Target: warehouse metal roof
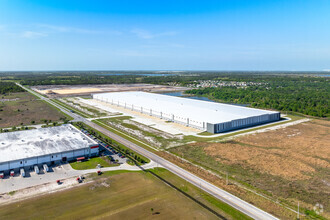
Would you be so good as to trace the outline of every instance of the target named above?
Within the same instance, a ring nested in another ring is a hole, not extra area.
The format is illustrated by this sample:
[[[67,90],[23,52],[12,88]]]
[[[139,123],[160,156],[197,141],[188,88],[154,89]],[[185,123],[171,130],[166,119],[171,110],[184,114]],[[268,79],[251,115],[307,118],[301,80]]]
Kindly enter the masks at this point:
[[[85,135],[76,128],[70,124],[66,124],[61,126],[29,130],[4,133],[0,133],[0,163],[3,162],[16,160],[51,154],[53,154],[67,151],[81,149],[89,147],[91,145],[98,143]]]
[[[172,96],[161,94],[142,92],[114,92],[112,93],[108,93],[94,94],[93,97],[99,99],[110,102],[113,100],[119,100],[121,104],[125,103],[136,106],[140,106],[144,109],[151,109],[155,111],[166,113],[189,118],[193,120],[215,124],[232,121],[233,120],[269,114],[274,114],[279,112],[258,109],[214,102]]]

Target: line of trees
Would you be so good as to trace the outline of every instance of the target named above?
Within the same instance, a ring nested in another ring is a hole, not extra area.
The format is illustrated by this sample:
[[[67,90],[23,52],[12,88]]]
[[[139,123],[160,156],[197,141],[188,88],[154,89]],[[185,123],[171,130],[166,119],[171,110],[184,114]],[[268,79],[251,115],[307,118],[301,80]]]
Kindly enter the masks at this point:
[[[14,93],[17,92],[24,92],[24,90],[20,87],[15,84],[16,83],[10,82],[0,82],[0,94]]]

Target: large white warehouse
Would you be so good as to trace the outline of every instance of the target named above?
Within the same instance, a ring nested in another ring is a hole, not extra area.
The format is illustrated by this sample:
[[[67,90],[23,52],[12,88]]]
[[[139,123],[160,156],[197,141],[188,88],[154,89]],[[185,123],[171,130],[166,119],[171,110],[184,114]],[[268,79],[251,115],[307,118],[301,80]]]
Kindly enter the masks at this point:
[[[3,133],[0,134],[0,172],[8,172],[11,170],[17,170],[21,168],[32,168],[36,165],[40,165],[45,164],[50,165],[62,161],[69,161],[81,157],[88,157],[98,155],[99,151],[99,147],[98,143],[87,136],[71,125],[61,125],[63,126],[36,129],[32,130]]]
[[[93,98],[100,101],[106,102],[110,104],[119,106],[153,116],[161,118],[192,127],[212,133],[218,133],[252,126],[275,121],[280,120],[280,113],[278,112],[251,108],[219,103],[198,100],[152,93],[142,92],[115,92],[111,93],[93,94]]]

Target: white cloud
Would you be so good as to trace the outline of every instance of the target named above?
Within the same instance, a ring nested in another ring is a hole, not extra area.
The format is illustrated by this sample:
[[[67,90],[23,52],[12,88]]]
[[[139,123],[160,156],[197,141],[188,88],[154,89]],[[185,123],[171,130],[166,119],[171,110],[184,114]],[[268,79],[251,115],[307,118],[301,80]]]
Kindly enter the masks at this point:
[[[65,26],[61,26],[46,24],[38,24],[40,25],[36,25],[40,28],[42,28],[48,31],[55,32],[69,33],[73,33],[92,34],[109,34],[120,35],[121,33],[120,31],[110,30],[100,30],[88,29],[80,28]]]
[[[173,36],[177,34],[177,33],[173,31],[158,33],[152,33],[146,30],[140,29],[132,29],[134,30],[130,31],[138,37],[144,39],[152,39],[157,37],[166,36]]]
[[[36,38],[45,37],[49,35],[47,34],[42,32],[28,31],[24,31],[21,36],[24,38],[34,39]]]

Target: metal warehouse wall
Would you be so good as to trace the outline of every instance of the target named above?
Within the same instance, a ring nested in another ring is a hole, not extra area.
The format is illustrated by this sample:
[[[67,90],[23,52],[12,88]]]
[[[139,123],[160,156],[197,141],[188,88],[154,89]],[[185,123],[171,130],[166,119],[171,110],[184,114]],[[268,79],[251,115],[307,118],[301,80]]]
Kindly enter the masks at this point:
[[[216,124],[212,124],[208,123],[207,126],[207,131],[211,133],[219,133],[232,130],[249,127],[270,122],[277,121],[280,119],[280,113],[275,113],[271,114],[267,114],[259,116],[250,117],[248,118],[235,120],[228,122]]]

